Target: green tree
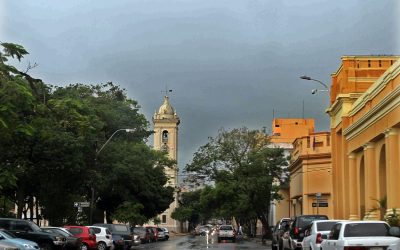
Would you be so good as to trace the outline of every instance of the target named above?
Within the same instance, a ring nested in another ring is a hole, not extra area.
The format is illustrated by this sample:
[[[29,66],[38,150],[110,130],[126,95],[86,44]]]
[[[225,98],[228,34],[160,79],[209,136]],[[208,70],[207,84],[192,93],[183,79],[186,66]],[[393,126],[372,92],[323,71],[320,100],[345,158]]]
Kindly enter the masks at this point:
[[[246,128],[242,128],[229,131],[221,130],[216,138],[209,138],[209,142],[200,148],[195,154],[192,162],[186,166],[185,171],[193,175],[208,176],[209,181],[215,181],[215,186],[212,191],[200,198],[202,204],[215,212],[213,214],[227,218],[234,217],[244,224],[259,219],[266,230],[269,230],[268,218],[271,201],[279,197],[277,187],[273,184],[279,181],[284,173],[287,162],[284,156],[282,149],[270,147],[267,135],[257,130],[250,130]]]
[[[134,211],[140,211],[140,215],[146,218],[152,218],[167,208],[173,199],[173,188],[165,185],[168,180],[163,171],[165,167],[174,167],[174,162],[168,159],[165,154],[150,149],[146,144],[147,139],[151,133],[148,128],[149,123],[139,111],[139,106],[136,101],[128,98],[125,91],[112,83],[97,85],[74,84],[64,87],[49,86],[28,74],[29,66],[25,73],[6,63],[10,57],[20,60],[28,53],[22,46],[10,43],[1,43],[3,49],[0,53],[0,152],[0,192],[3,197],[18,205],[17,217],[21,217],[27,204],[29,209],[33,210],[34,205],[40,206],[44,217],[50,220],[52,225],[59,225],[66,221],[72,222],[76,221],[76,212],[72,205],[74,201],[90,200],[91,191],[94,187],[98,208],[108,211],[109,220],[116,213],[123,218],[122,207],[137,204]],[[136,129],[134,134],[118,134],[98,156],[97,151],[117,129],[130,128]]]
[[[196,190],[198,191],[185,192],[181,193],[178,202],[179,202],[179,206],[172,212],[171,217],[181,222],[186,222],[186,220],[189,224],[188,229],[192,229],[198,224],[202,217],[202,212],[200,206],[200,197],[202,190]]]

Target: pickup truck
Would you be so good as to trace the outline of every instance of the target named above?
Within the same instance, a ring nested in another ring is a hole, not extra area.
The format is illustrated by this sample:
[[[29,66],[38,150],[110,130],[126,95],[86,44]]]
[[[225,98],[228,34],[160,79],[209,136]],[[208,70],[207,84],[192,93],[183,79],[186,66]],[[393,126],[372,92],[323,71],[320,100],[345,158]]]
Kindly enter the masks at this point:
[[[42,250],[49,250],[62,249],[66,243],[66,238],[61,236],[49,233],[44,232],[40,227],[33,222],[28,220],[19,219],[11,218],[0,218],[0,227],[9,231],[19,238],[20,238],[36,242]]]
[[[221,225],[218,230],[218,242],[221,242],[222,239],[226,240],[228,239],[233,241],[231,242],[235,242],[236,240],[236,236],[234,228],[232,225]]]
[[[389,225],[382,221],[341,221],[332,226],[328,239],[322,241],[321,246],[321,250],[357,250],[361,249],[378,250],[385,250],[389,246],[395,244],[399,239],[389,235]]]

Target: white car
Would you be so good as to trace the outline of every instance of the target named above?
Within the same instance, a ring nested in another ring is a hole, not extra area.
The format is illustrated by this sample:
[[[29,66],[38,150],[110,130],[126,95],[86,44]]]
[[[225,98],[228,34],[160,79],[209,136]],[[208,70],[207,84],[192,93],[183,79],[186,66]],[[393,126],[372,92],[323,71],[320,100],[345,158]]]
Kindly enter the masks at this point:
[[[398,241],[398,237],[389,236],[389,226],[386,222],[380,221],[343,221],[335,224],[330,231],[329,238],[325,240],[321,243],[321,250],[351,250],[352,248],[356,249],[385,250],[389,246],[394,244]]]
[[[160,228],[164,231],[165,235],[165,239],[168,240],[169,238],[169,230],[166,228]]]
[[[113,241],[112,234],[109,229],[105,228],[106,227],[94,226],[89,226],[87,227],[92,228],[96,235],[96,239],[97,245],[98,250],[103,250],[110,249],[113,245]]]
[[[236,236],[234,228],[232,225],[222,225],[219,227],[218,234],[218,243],[220,243],[222,239],[223,240],[230,240],[233,242],[237,241],[236,240]]]
[[[317,221],[313,221],[310,225],[305,228],[305,236],[302,242],[302,249],[305,250],[320,250],[320,246],[323,240],[328,238],[328,236],[333,225],[340,221],[336,220],[315,220]]]
[[[398,237],[400,237],[400,231],[400,227],[393,227],[391,228],[390,229],[390,235]],[[400,250],[400,238],[399,238],[397,242],[391,245],[386,249],[388,250]]]
[[[158,240],[167,240],[166,236],[165,231],[158,227],[157,228],[158,233],[157,234]]]

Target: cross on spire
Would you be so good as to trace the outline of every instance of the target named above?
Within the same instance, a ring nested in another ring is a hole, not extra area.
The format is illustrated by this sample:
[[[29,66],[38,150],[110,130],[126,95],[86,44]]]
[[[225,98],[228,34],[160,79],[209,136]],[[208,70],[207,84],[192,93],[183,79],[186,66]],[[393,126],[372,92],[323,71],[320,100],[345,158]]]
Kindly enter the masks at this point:
[[[166,84],[165,90],[160,91],[165,94],[166,97],[170,91],[171,93],[172,91],[172,89],[168,89],[168,88]]]

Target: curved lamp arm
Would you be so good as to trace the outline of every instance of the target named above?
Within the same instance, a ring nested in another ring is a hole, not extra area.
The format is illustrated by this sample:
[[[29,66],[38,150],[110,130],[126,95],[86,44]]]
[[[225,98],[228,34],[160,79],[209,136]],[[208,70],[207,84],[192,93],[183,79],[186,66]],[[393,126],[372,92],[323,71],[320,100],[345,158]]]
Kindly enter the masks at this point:
[[[300,76],[301,79],[315,81],[321,84],[322,85],[327,89],[329,89],[327,85],[319,80],[311,78],[311,77],[304,75],[305,76]]]
[[[136,129],[119,129],[115,131],[102,146],[97,152],[96,150],[96,158],[106,145],[107,145],[114,135],[120,131],[124,131],[128,133],[130,133],[136,131]]]

